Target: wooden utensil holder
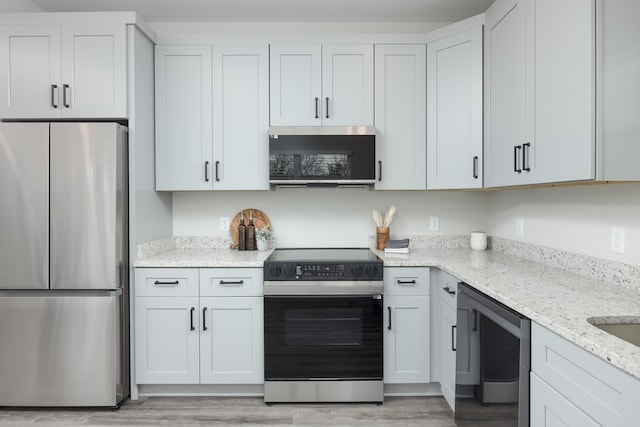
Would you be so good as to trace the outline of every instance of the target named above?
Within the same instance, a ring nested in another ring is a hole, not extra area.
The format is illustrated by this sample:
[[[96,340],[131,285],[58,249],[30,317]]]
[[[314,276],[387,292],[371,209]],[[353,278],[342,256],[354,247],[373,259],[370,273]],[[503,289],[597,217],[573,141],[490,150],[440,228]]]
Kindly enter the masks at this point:
[[[379,250],[384,250],[386,243],[389,238],[389,227],[377,227],[376,230],[376,248]]]

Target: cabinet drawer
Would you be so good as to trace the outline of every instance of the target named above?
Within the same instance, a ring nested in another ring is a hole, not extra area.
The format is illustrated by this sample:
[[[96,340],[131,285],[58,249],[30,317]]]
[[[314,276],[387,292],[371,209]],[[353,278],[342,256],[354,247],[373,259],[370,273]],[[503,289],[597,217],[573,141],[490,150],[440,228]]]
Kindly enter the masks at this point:
[[[204,268],[200,270],[200,296],[263,296],[263,271],[259,268]]]
[[[456,309],[457,305],[457,285],[459,281],[458,279],[442,270],[439,270],[439,284],[438,288],[439,296],[441,300],[452,308]]]
[[[396,296],[403,295],[429,295],[429,268],[419,268],[391,267],[384,269],[384,291],[385,295],[392,295]]]
[[[198,284],[199,280],[198,275],[198,269],[192,268],[135,268],[135,296],[198,296]]]
[[[536,323],[532,323],[531,351],[532,369],[538,376],[599,424],[605,426],[619,426],[636,425],[631,420],[636,422],[640,414],[638,407],[638,396],[640,396],[640,381],[625,373],[601,359]]]

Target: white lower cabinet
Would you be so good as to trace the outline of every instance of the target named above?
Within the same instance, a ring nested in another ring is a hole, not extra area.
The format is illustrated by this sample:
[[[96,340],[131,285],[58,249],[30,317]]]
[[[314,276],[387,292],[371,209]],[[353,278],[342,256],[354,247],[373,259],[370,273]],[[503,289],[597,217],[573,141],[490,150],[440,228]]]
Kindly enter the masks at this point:
[[[222,268],[204,269],[189,269],[169,268],[155,269],[137,268],[136,272],[135,323],[135,383],[140,384],[262,384],[264,380],[263,357],[263,307],[262,288],[253,284],[262,283],[262,270],[257,268],[229,269]],[[220,288],[211,288],[218,277]],[[225,296],[207,296],[219,292]]]
[[[531,331],[531,382],[530,409],[532,426],[596,426],[626,427],[637,426],[640,418],[640,407],[638,403],[640,395],[640,381],[603,360],[534,322]]]
[[[385,384],[416,383],[430,383],[430,341],[429,280],[429,268],[385,268],[384,291],[385,310],[384,315],[384,380]]]
[[[538,427],[572,426],[589,427],[601,426],[573,404],[567,399],[532,372],[530,379],[530,425]]]
[[[200,347],[200,382],[211,384],[258,384],[264,382],[263,365],[263,297],[207,297],[200,300],[204,323],[201,328]]]
[[[199,309],[198,296],[192,297],[137,297],[135,303],[135,332],[136,382],[142,384],[197,384],[199,380]]]

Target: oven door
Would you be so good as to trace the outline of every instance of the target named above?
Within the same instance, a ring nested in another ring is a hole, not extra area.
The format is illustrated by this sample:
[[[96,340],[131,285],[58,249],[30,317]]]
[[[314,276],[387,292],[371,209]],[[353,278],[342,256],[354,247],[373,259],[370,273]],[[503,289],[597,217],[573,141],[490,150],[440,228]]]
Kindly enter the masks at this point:
[[[346,295],[332,296],[265,296],[264,303],[265,328],[264,333],[265,361],[265,381],[316,380],[381,380],[383,373],[383,352],[382,311],[383,301],[381,295]]]

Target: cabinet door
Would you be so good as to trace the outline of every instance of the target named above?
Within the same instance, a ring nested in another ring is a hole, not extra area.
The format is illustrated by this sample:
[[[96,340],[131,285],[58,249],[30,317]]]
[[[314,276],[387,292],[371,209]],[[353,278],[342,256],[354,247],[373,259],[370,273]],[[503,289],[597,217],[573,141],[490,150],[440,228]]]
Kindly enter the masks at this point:
[[[63,25],[61,35],[62,83],[62,117],[73,118],[127,118],[127,61],[126,24],[106,25],[84,24],[86,25]]]
[[[417,190],[426,189],[427,182],[426,173],[426,49],[424,45],[376,45],[375,50],[375,91],[376,155],[379,169],[375,188],[387,190]]]
[[[387,308],[384,313],[384,324],[385,328],[384,343],[384,382],[389,384],[394,383],[430,383],[430,366],[429,353],[430,339],[429,297],[403,296],[385,296],[384,301]]]
[[[2,25],[0,29],[0,118],[53,118],[60,117],[62,108],[60,94],[60,25],[34,25],[22,26]]]
[[[137,297],[135,301],[135,318],[136,384],[197,384],[199,380],[199,323],[198,297]]]
[[[535,24],[534,52],[535,104],[531,109],[535,116],[534,132],[528,131],[527,141],[532,143],[532,152],[529,156],[533,175],[532,182],[540,183],[595,179],[595,0],[568,0],[559,2],[552,0],[537,0],[527,2],[527,15]]]
[[[270,45],[270,122],[272,126],[318,126],[322,124],[321,113],[322,82],[321,77],[321,45]]]
[[[525,23],[525,6],[523,0],[497,0],[486,12],[485,35],[485,126],[484,179],[486,187],[507,186],[527,183],[529,173],[522,168],[523,143],[526,143],[525,130],[525,66],[526,62]]]
[[[203,321],[201,332],[200,382],[204,384],[262,384],[264,379],[263,308],[263,297],[207,297],[201,299],[201,306]]]
[[[214,163],[214,190],[265,190],[269,189],[268,162],[269,92],[269,58],[267,45],[245,46],[223,46],[215,45],[213,49],[214,137],[213,159]]]
[[[441,360],[442,361],[441,372],[441,387],[443,395],[450,407],[455,411],[455,397],[456,375],[456,327],[457,317],[456,310],[443,301],[440,307],[441,311],[441,326],[442,328],[441,351],[444,355]]]
[[[600,425],[574,405],[572,403],[532,372],[530,375],[530,426],[549,427],[568,426],[595,427]]]
[[[427,135],[427,189],[482,188],[483,92],[483,65],[482,26],[432,42],[427,45]]]
[[[209,190],[213,189],[212,140],[212,101],[211,46],[199,46],[157,45],[155,50],[156,140],[156,190],[161,191],[188,190]]]
[[[373,45],[322,45],[322,124],[326,126],[372,126],[374,122],[374,115],[373,111],[374,75]]]

